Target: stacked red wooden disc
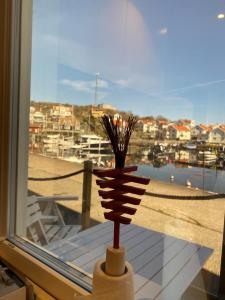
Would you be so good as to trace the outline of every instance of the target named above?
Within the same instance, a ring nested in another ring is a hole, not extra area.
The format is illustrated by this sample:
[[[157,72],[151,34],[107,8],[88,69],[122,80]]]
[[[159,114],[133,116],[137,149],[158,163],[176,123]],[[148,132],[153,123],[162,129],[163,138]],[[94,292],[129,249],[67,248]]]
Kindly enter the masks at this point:
[[[125,167],[122,169],[117,168],[115,169],[95,169],[94,174],[98,177],[103,179],[96,180],[97,185],[98,185],[103,189],[107,188],[111,190],[99,190],[99,195],[104,199],[111,199],[107,201],[103,200],[101,203],[102,207],[111,211],[105,212],[104,215],[106,219],[115,222],[114,237],[114,248],[119,248],[119,224],[130,224],[132,218],[122,215],[134,215],[137,209],[126,205],[128,204],[136,206],[140,204],[141,199],[126,194],[144,195],[145,189],[130,185],[126,185],[129,183],[134,183],[147,185],[151,179],[132,175],[133,174],[128,174],[137,170],[137,166],[131,166],[129,167]]]

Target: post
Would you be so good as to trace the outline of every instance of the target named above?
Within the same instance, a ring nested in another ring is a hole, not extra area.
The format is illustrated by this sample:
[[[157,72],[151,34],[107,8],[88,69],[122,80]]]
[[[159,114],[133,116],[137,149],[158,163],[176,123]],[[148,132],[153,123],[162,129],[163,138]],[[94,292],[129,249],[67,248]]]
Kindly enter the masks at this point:
[[[84,167],[83,186],[82,203],[82,207],[81,226],[82,230],[89,228],[90,224],[90,214],[91,198],[92,178],[92,173],[93,165],[92,161],[88,160],[89,161],[84,161]]]

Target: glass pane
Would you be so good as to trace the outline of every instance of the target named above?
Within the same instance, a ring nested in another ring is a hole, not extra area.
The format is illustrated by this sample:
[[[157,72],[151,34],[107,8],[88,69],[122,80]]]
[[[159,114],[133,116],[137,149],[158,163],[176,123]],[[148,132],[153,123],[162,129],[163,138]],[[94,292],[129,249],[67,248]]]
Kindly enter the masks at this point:
[[[217,294],[220,271],[224,218],[225,168],[225,104],[224,100],[225,82],[224,3],[212,1],[115,0],[55,1],[33,0],[32,68],[30,110],[28,170],[26,216],[25,236],[29,241],[55,254],[62,260],[70,263],[91,275],[95,261],[104,256],[104,248],[112,242],[113,226],[105,221],[95,177],[91,173],[91,167],[114,167],[115,161],[109,142],[99,120],[103,114],[110,114],[115,119],[127,119],[131,113],[137,117],[137,124],[130,143],[126,164],[139,166],[136,175],[151,177],[151,181],[132,221],[132,225],[121,227],[121,239],[127,250],[127,258],[134,267],[135,274],[144,280],[136,294],[148,299],[144,292],[150,280],[162,287],[158,294],[165,293],[169,297],[173,284],[179,287],[176,297],[186,299],[199,299],[208,293]],[[155,273],[151,273],[153,262],[158,266]],[[169,274],[177,263],[178,268],[175,274]]]

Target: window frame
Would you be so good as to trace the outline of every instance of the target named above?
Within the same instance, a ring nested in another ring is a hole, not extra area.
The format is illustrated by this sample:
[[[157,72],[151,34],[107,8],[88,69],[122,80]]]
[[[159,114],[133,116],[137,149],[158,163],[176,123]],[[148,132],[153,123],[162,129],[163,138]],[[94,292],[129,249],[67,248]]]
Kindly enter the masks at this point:
[[[32,13],[32,0],[2,0],[0,4],[0,40],[3,40],[3,47],[0,47],[0,143],[0,253],[1,257],[7,261],[46,290],[59,299],[65,299],[65,295],[74,296],[74,291],[81,295],[87,295],[91,289],[90,284],[78,279],[76,275],[80,275],[82,271],[71,267],[44,251],[20,238],[15,236],[15,230],[19,225],[22,229],[25,225],[16,223],[16,197],[24,199],[27,183],[27,159],[23,155],[23,150],[28,149],[28,140],[24,134],[24,130],[28,130],[29,100],[30,86]],[[222,271],[220,277],[220,290],[224,293],[224,286],[222,283],[225,277],[225,250],[222,252],[221,261]],[[24,176],[18,176],[18,170],[23,172]],[[223,249],[225,249],[225,232],[224,233]],[[28,99],[22,103],[19,99]],[[22,124],[22,127],[18,128],[18,124]],[[73,272],[80,272],[75,275]],[[46,277],[51,279],[46,281]]]
[[[31,49],[32,27],[32,0],[4,0],[0,2],[0,38],[4,41],[2,49],[0,51],[0,94],[1,98],[0,115],[0,225],[0,255],[2,259],[43,288],[58,299],[65,299],[65,295],[71,298],[75,295],[88,295],[91,290],[91,279],[79,269],[74,268],[59,260],[40,248],[24,239],[16,235],[16,228],[20,228],[19,235],[26,236],[22,229],[26,226],[23,222],[25,218],[15,218],[19,207],[19,213],[23,213],[23,205],[27,196],[27,179],[28,161],[27,156],[23,154],[28,152],[28,140],[24,132],[28,133],[29,123],[30,90],[31,70]],[[17,206],[17,199],[24,199],[24,201]]]

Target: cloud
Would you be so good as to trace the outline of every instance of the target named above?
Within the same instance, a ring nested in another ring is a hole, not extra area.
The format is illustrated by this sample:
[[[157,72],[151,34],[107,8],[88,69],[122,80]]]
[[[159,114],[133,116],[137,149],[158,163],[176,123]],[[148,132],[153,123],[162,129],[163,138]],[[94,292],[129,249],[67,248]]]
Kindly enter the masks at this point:
[[[93,81],[83,81],[75,80],[63,79],[62,81],[61,79],[61,84],[65,85],[70,87],[76,91],[89,93],[93,93],[96,85],[96,83],[93,79]],[[103,80],[99,80],[98,83],[98,87],[101,88],[106,89],[108,88],[108,84],[107,82]],[[104,92],[103,94],[105,95],[106,93]]]
[[[123,79],[118,79],[120,80],[116,80],[115,83],[123,87],[128,87],[129,84],[129,80]]]
[[[166,35],[168,33],[168,29],[165,27],[164,27],[160,29],[159,32],[160,35]]]
[[[189,90],[197,88],[200,88],[216,84],[225,83],[225,79],[219,79],[221,80],[208,81],[210,82],[197,83],[193,85],[180,88],[176,88],[168,90],[156,92],[157,93],[152,93],[151,96],[159,96],[165,94],[166,94],[183,91]]]
[[[63,79],[61,82],[62,84],[70,87],[77,91],[87,92],[89,93],[91,91],[90,87],[88,87],[87,83],[84,81],[74,81],[66,79]]]

